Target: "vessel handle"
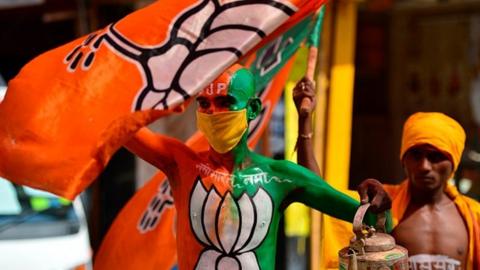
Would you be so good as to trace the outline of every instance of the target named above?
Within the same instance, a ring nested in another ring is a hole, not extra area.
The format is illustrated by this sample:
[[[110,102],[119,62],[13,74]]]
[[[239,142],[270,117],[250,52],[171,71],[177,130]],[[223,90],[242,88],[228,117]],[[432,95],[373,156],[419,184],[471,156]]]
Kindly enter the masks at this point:
[[[370,206],[370,202],[362,205],[358,208],[353,221],[353,230],[358,240],[359,239],[365,238],[365,234],[363,232],[364,227],[363,224],[363,220],[365,215],[367,211]],[[385,229],[386,217],[385,212],[381,212],[383,213],[377,214],[377,222],[375,226],[376,231],[384,233],[386,231]]]

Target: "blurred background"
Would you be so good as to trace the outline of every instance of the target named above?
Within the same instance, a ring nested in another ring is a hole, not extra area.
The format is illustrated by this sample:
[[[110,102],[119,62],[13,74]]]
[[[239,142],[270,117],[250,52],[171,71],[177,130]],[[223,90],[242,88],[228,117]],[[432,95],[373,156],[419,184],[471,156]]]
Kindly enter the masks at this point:
[[[399,157],[402,124],[409,115],[418,111],[438,111],[446,113],[459,121],[467,132],[467,143],[460,167],[453,180],[462,192],[475,199],[480,200],[480,0],[338,0],[328,4],[322,37],[320,58],[319,85],[325,92],[324,98],[329,100],[327,107],[335,104],[332,94],[338,80],[346,80],[350,89],[340,98],[350,107],[339,116],[335,116],[332,110],[325,111],[326,129],[323,140],[327,148],[326,152],[336,153],[335,145],[343,145],[337,152],[345,151],[337,160],[334,154],[325,154],[325,158],[320,158],[328,177],[329,160],[340,162],[350,188],[354,188],[364,178],[376,178],[386,183],[399,183],[404,176]],[[103,27],[152,2],[144,0],[0,0],[0,85],[12,79],[27,62],[41,53]],[[154,169],[122,148],[114,157],[105,171],[83,196],[92,250],[96,250],[114,218],[131,196],[155,173]],[[284,123],[285,107],[282,102],[277,108],[259,151],[277,157],[284,155]],[[188,138],[196,128],[191,107],[185,115],[172,117],[158,121],[151,127],[157,131],[184,139]],[[346,139],[330,143],[328,136],[333,136],[336,122],[346,126]],[[334,68],[343,65],[352,66],[354,72],[344,76]],[[310,263],[304,260],[292,266],[281,265],[289,269],[306,269]]]

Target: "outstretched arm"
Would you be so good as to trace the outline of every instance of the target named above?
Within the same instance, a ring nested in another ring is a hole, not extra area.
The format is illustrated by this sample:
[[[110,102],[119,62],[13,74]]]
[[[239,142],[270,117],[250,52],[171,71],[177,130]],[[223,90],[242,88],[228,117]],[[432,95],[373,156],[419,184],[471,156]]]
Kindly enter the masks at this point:
[[[325,181],[318,176],[303,167],[288,161],[281,161],[276,164],[276,170],[283,174],[283,177],[292,180],[292,185],[287,198],[287,202],[301,202],[308,206],[334,217],[350,222],[352,222],[355,213],[360,203],[354,199],[340,192],[332,187]]]
[[[131,152],[166,173],[168,173],[170,168],[175,167],[176,163],[174,154],[174,150],[178,144],[182,144],[178,140],[159,134],[154,133],[147,128],[141,128],[124,146]]]
[[[312,123],[312,115],[315,104],[315,94],[313,82],[312,82],[306,78],[304,78],[298,82],[293,91],[293,98],[298,114],[298,129],[297,146],[298,156],[297,154],[298,163],[314,172],[318,175],[321,175],[317,162],[314,155],[312,139],[313,134]],[[307,111],[300,112],[301,103],[304,98],[311,99],[310,106]]]
[[[322,212],[340,219],[351,222],[360,203],[352,198],[330,186],[328,183],[310,171],[291,162],[283,161],[278,165],[277,169],[282,171],[285,176],[293,181],[294,188],[290,191],[289,200],[301,202]],[[381,212],[389,208],[391,204],[390,200],[386,193],[382,188],[375,190],[371,190],[368,194],[370,201],[379,203],[377,209]],[[376,218],[370,214],[366,216],[369,224],[374,224]]]

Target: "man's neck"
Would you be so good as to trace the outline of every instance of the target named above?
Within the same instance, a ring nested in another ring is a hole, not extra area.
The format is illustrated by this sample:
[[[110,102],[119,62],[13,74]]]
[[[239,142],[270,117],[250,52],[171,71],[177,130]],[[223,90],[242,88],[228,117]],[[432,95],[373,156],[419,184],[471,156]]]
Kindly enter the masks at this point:
[[[444,203],[448,198],[448,197],[444,190],[445,186],[444,185],[440,188],[430,191],[432,192],[427,192],[423,190],[420,190],[416,189],[411,185],[410,184],[411,196],[410,203],[418,206],[430,204],[430,205],[434,205]]]
[[[247,135],[245,134],[240,141],[237,146],[236,146],[230,151],[222,154],[217,152],[210,147],[210,155],[213,161],[219,165],[231,171],[237,168],[241,169],[245,167],[250,160],[249,155],[250,151],[247,145]]]

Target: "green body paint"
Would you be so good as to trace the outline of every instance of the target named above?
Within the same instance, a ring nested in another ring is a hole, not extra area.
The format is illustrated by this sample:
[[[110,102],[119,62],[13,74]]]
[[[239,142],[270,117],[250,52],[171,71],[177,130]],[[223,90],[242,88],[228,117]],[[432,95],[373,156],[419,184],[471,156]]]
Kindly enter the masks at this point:
[[[221,270],[250,269],[275,270],[275,256],[277,248],[277,234],[279,222],[285,208],[292,202],[300,202],[332,216],[351,222],[360,203],[335,190],[314,173],[296,164],[282,160],[273,160],[250,151],[247,146],[247,133],[244,126],[234,122],[229,112],[246,113],[248,123],[256,118],[261,111],[261,101],[254,96],[255,86],[253,77],[247,69],[232,68],[227,71],[228,82],[223,74],[197,97],[200,126],[210,143],[232,140],[236,143],[227,152],[217,151],[212,148],[206,152],[196,153],[180,142],[158,136],[153,141],[155,146],[162,147],[163,156],[156,155],[152,162],[167,174],[177,210],[177,232],[178,260],[180,269],[212,269]]]
[[[247,166],[241,169],[243,163],[239,163],[234,168],[233,172],[232,193],[234,198],[238,199],[242,194],[247,193],[251,198],[261,189],[265,190],[272,201],[273,208],[271,222],[270,220],[268,232],[262,243],[254,250],[260,269],[275,269],[275,255],[277,247],[277,234],[279,221],[286,207],[292,202],[300,202],[318,210],[346,221],[352,221],[359,203],[351,198],[335,190],[319,177],[306,169],[296,164],[286,161],[273,160],[254,153],[244,149],[240,144],[239,146],[233,150],[237,153],[236,160],[248,160]]]
[[[233,165],[230,169],[230,189],[233,200],[225,204],[228,212],[224,216],[230,218],[229,222],[238,223],[242,220],[252,218],[233,202],[239,202],[245,193],[252,199],[256,214],[255,218],[262,219],[256,221],[256,226],[253,230],[261,231],[266,229],[263,235],[257,235],[253,231],[251,243],[257,241],[258,245],[253,249],[256,259],[252,264],[257,264],[263,270],[275,269],[275,255],[277,247],[277,234],[279,222],[285,208],[292,202],[301,202],[322,212],[347,221],[352,221],[359,203],[351,198],[335,190],[319,177],[310,171],[296,164],[283,160],[275,160],[262,156],[250,151],[247,146],[247,131],[240,141],[229,154],[233,159]],[[248,121],[255,119],[261,108],[258,98],[254,98],[254,86],[252,74],[243,68],[232,75],[227,94],[234,99],[229,108],[232,112],[247,108]],[[266,194],[261,203],[255,204],[256,194]],[[226,256],[241,256],[241,252],[232,254]]]

